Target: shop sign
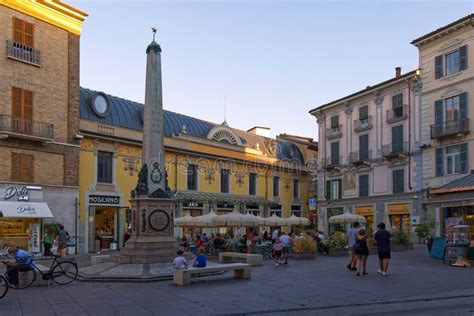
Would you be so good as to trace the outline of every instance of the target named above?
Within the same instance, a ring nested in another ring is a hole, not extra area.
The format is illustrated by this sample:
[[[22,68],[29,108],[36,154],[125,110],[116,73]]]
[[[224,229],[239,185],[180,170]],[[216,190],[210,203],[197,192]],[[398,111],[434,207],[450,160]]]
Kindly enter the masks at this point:
[[[90,195],[89,198],[89,203],[92,204],[108,204],[119,205],[120,203],[120,197],[118,196],[110,196],[94,195]]]
[[[313,198],[308,200],[309,210],[316,210],[317,206],[317,200]]]
[[[358,206],[360,207],[355,207],[355,213],[356,215],[369,216],[373,216],[374,214],[373,210],[373,206]]]
[[[340,215],[344,214],[343,213],[343,208],[328,208],[327,211],[327,217],[329,218],[333,216]]]
[[[25,186],[19,189],[15,187],[9,187],[5,189],[4,200],[8,200],[16,196],[18,197],[18,201],[29,201],[30,197],[29,191]]]
[[[19,215],[26,215],[30,216],[33,215],[37,215],[37,212],[34,206],[27,204],[23,204],[19,206],[18,206],[16,210],[16,214]]]
[[[408,203],[403,203],[399,204],[389,204],[388,207],[388,214],[391,215],[409,214],[410,204]]]
[[[188,201],[187,205],[184,206],[191,207],[203,207],[203,204],[195,201]]]

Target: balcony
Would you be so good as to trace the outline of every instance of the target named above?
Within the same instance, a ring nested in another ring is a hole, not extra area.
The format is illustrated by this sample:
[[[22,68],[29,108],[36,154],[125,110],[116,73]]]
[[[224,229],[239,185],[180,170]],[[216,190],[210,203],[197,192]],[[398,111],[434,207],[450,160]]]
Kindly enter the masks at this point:
[[[356,133],[364,131],[369,130],[372,128],[372,116],[368,116],[368,117],[364,119],[354,120],[354,132],[356,132]]]
[[[13,59],[27,63],[36,66],[41,67],[41,54],[39,50],[13,41],[7,40],[7,57]]]
[[[386,122],[390,124],[391,123],[393,123],[407,119],[408,115],[408,106],[406,105],[402,105],[404,106],[394,108],[386,111]]]
[[[54,140],[54,125],[52,124],[36,121],[23,119],[6,115],[0,115],[0,139],[4,139],[9,137],[20,138],[43,142],[50,141]]]
[[[397,143],[387,144],[382,146],[382,156],[387,159],[400,158],[407,156],[409,151],[408,144],[408,142],[399,142],[401,143]]]
[[[369,164],[371,159],[372,159],[372,150],[365,150],[363,151],[358,151],[350,152],[348,159],[350,164],[356,165],[365,164]]]
[[[327,139],[330,140],[342,137],[342,125],[337,126],[339,127],[335,127],[327,128],[326,131]]]
[[[328,170],[331,169],[337,168],[341,166],[342,157],[340,156],[332,156],[334,157],[329,157],[325,159],[322,160],[323,168]]]
[[[470,133],[470,119],[459,119],[457,120],[448,121],[440,124],[431,125],[431,139],[440,139],[442,138],[463,136]]]

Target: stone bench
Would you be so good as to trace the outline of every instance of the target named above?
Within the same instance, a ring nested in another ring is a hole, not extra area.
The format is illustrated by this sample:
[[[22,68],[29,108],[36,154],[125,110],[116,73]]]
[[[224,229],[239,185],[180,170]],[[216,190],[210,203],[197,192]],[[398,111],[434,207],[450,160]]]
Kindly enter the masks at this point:
[[[92,256],[91,257],[91,265],[96,265],[102,263],[109,262],[111,261],[110,256],[111,255],[94,255]]]
[[[244,259],[244,261],[252,266],[258,266],[263,265],[263,255],[261,254],[239,253],[233,252],[223,252],[219,253],[219,262],[222,263],[227,263],[235,261],[235,259]]]
[[[174,270],[173,282],[178,285],[187,285],[191,284],[191,278],[194,276],[216,272],[229,271],[233,271],[233,278],[237,278],[246,279],[250,278],[251,272],[251,267],[249,264],[239,263],[232,263],[228,264],[215,264],[203,268],[191,267],[187,269],[181,270]]]

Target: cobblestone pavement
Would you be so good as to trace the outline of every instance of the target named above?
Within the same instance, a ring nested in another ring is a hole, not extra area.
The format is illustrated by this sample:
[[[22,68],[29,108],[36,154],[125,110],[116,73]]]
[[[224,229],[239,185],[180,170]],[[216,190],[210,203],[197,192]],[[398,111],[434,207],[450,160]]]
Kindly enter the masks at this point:
[[[252,268],[252,278],[248,280],[232,280],[229,273],[217,276],[198,278],[191,286],[179,287],[168,281],[148,283],[105,283],[75,282],[66,286],[35,287],[23,290],[10,290],[6,298],[0,301],[0,315],[135,315],[205,315],[228,314],[241,315],[245,314],[278,315],[375,315],[383,313],[387,315],[441,315],[474,315],[474,268],[455,268],[429,258],[424,247],[418,246],[415,250],[402,253],[393,253],[389,276],[383,277],[377,274],[377,259],[374,255],[369,258],[369,275],[360,278],[345,268],[348,259],[340,257],[318,257],[313,261],[290,261],[289,267],[276,267],[267,259],[264,266]]]

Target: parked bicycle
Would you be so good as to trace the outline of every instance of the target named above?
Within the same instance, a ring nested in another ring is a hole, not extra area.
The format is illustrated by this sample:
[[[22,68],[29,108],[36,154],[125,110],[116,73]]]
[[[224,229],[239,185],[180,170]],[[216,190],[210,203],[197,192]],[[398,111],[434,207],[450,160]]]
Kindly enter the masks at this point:
[[[48,271],[46,272],[41,271],[35,263],[30,265],[24,264],[20,264],[8,267],[6,271],[5,276],[10,288],[17,289],[23,289],[29,287],[35,282],[38,273],[41,275],[43,280],[51,280],[60,285],[66,285],[72,282],[77,278],[78,272],[77,263],[73,261],[74,259],[59,260],[58,256],[54,256]]]

